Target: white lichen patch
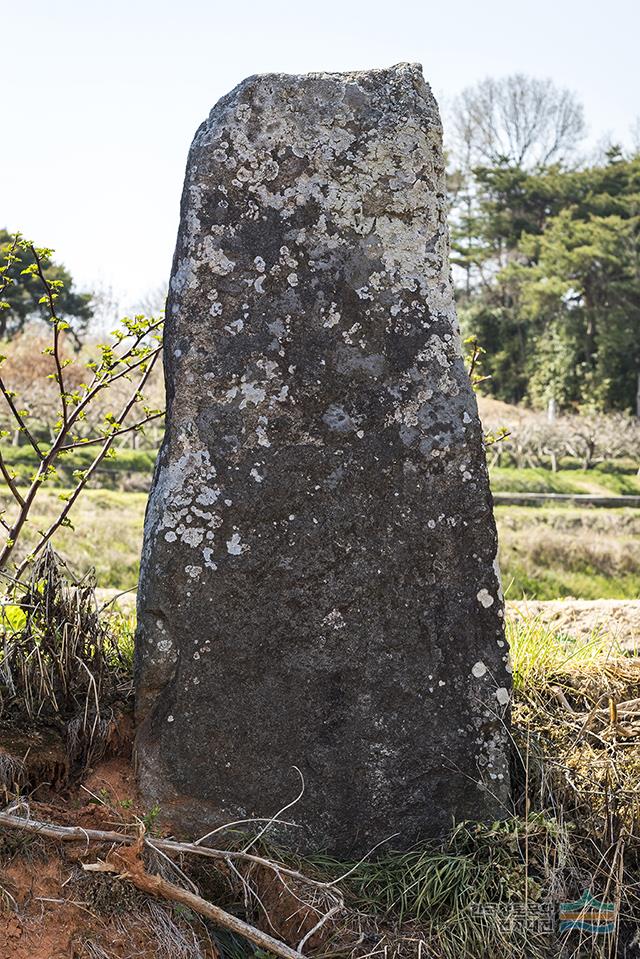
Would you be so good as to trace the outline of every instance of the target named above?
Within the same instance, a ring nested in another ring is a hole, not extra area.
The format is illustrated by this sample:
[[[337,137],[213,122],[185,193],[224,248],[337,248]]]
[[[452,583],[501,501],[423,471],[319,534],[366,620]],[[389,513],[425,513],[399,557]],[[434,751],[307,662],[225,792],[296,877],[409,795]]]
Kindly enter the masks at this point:
[[[271,443],[268,437],[266,427],[269,424],[265,417],[261,417],[255,429],[258,445],[265,447],[270,447]]]
[[[482,678],[487,672],[487,668],[483,661],[477,661],[473,666],[471,670],[472,674],[475,678]]]
[[[500,569],[499,564],[498,555],[496,554],[493,561],[493,569],[496,576],[497,581],[498,585],[498,597],[501,602],[504,598],[502,583],[502,578]]]
[[[490,594],[486,588],[482,588],[477,594],[477,600],[484,608],[488,608],[492,606],[494,602],[494,597]]]
[[[206,260],[208,268],[213,272],[221,276],[225,276],[233,271],[235,266],[235,262],[228,258],[219,245],[219,240],[217,241],[210,237],[206,237],[203,243],[203,250]]]
[[[170,283],[172,291],[178,294],[193,289],[197,286],[197,276],[194,261],[190,258],[183,258],[178,261],[177,267],[173,274]]]
[[[153,494],[150,500],[145,529],[148,535],[162,537],[168,544],[181,544],[197,553],[198,561],[186,564],[185,570],[190,578],[197,579],[202,571],[202,558],[206,567],[212,569],[217,568],[211,559],[216,530],[222,525],[223,520],[221,514],[208,508],[217,503],[220,497],[220,489],[216,484],[216,473],[207,450],[194,450],[185,453],[168,466],[160,466]],[[143,567],[146,560],[146,548],[143,552]],[[203,556],[202,546],[209,559]]]
[[[229,540],[226,541],[227,552],[231,555],[236,556],[240,555],[248,550],[249,546],[242,543],[240,534],[238,532],[234,532]]]
[[[266,397],[266,389],[263,387],[251,382],[243,382],[240,388],[243,396],[240,406],[241,409],[245,408],[249,402],[257,406],[264,401]]]
[[[341,316],[336,303],[332,301],[323,323],[324,328],[329,329],[335,326],[340,322]]]

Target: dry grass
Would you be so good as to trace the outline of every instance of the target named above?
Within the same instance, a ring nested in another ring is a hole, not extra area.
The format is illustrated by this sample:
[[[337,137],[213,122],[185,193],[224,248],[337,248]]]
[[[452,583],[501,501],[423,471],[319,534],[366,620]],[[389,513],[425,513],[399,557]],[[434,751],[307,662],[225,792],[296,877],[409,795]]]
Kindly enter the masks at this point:
[[[509,598],[553,599],[568,596],[590,599],[608,598],[635,599],[640,596],[640,511],[629,509],[563,508],[498,506],[495,511],[499,529],[500,561],[505,588]]]
[[[94,568],[97,581],[101,587],[127,589],[137,584],[144,515],[147,493],[123,492],[100,489],[91,489],[85,491],[73,508],[70,518],[74,528],[61,528],[55,535],[53,545],[77,576],[82,576]],[[42,490],[16,549],[16,561],[20,562],[37,539],[37,531],[47,527],[59,511],[61,490],[52,488]],[[5,492],[0,499],[0,509],[4,504],[7,497]]]
[[[65,731],[69,768],[77,774],[101,755],[113,726],[113,706],[128,701],[133,689],[128,649],[121,650],[115,632],[99,614],[93,577],[87,576],[77,584],[69,580],[67,571],[48,546],[34,563],[28,583],[14,587],[11,595],[5,596],[0,607],[3,644],[0,654],[0,719],[15,726],[46,726]],[[14,770],[0,767],[0,788],[10,789],[7,777]]]

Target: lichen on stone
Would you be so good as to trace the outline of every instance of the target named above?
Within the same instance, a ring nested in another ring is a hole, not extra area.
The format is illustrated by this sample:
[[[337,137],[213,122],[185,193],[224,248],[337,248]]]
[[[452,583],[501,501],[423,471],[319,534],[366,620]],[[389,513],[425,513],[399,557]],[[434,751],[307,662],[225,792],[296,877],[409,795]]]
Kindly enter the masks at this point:
[[[449,270],[442,132],[437,106],[417,64],[401,64],[393,68],[341,74],[251,76],[221,100],[197,131],[188,161],[167,311],[165,354],[168,402],[167,432],[157,466],[145,524],[136,666],[141,786],[196,826],[263,813],[290,799],[294,764],[304,773],[306,788],[299,810],[307,831],[294,841],[348,855],[364,852],[395,828],[401,845],[442,830],[452,817],[499,816],[508,794],[507,748],[508,676],[495,531],[478,412],[462,357]]]

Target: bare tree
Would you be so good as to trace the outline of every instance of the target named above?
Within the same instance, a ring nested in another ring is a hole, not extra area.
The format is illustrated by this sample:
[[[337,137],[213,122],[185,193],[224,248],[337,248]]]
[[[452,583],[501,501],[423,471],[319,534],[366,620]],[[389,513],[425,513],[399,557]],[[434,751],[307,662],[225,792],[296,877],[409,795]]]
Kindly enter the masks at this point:
[[[474,86],[466,88],[454,102],[452,110],[453,149],[459,165],[491,164],[504,160],[529,169],[569,159],[586,131],[582,106],[570,90],[557,88],[550,79],[542,80],[522,74],[514,74],[500,79],[486,78]]]
[[[93,313],[92,331],[101,334],[112,329],[117,324],[123,313],[119,299],[111,284],[101,282],[96,284],[92,292],[94,308]]]
[[[147,290],[135,303],[133,309],[134,313],[139,313],[147,315],[159,315],[164,313],[168,290],[166,284],[160,284]]]

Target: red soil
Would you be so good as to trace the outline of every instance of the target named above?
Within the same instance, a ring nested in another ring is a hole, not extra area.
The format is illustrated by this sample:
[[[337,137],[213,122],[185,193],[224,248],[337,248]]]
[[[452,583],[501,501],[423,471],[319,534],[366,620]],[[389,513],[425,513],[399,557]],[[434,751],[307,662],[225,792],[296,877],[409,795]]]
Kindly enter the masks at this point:
[[[12,830],[0,831],[0,959],[92,959],[104,955],[114,959],[153,959],[171,956],[171,943],[159,941],[154,919],[145,901],[139,899],[128,883],[84,872],[81,865],[105,858],[108,848],[83,842],[59,842]],[[123,756],[109,758],[88,771],[82,784],[66,789],[44,783],[36,790],[28,808],[32,818],[59,824],[122,831],[125,825],[144,815],[145,810],[137,793],[134,776],[125,745]],[[37,770],[44,775],[60,768],[59,760],[64,750],[57,748],[51,737],[0,730],[0,751],[23,759],[25,735],[31,749],[26,764],[30,779]],[[211,943],[204,941],[200,955],[212,959],[218,954]]]

